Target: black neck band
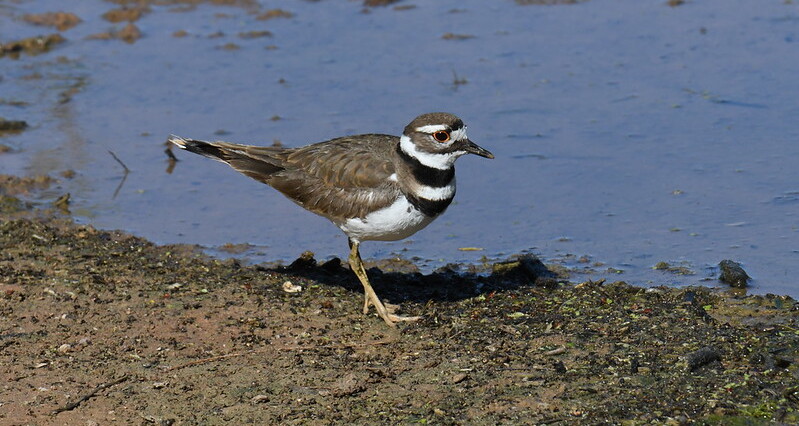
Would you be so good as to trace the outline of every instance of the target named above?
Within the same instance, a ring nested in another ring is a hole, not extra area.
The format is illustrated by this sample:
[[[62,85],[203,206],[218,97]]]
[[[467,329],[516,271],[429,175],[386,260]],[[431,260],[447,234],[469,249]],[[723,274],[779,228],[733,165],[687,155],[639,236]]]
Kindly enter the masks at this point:
[[[454,166],[443,170],[427,166],[421,163],[418,159],[411,156],[402,149],[399,143],[396,148],[399,155],[410,167],[413,176],[420,184],[431,187],[438,188],[445,187],[451,183],[455,173]]]

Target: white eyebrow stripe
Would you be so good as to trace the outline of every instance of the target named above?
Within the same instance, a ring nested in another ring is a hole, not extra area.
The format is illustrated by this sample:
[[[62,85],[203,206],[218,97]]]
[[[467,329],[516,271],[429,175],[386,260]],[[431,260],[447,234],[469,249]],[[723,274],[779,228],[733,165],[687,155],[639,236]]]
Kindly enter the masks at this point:
[[[442,125],[438,124],[440,125],[427,125],[419,127],[418,126],[415,130],[418,132],[433,134],[434,132],[441,131],[449,129],[447,125]]]
[[[467,153],[464,151],[457,151],[449,153],[428,153],[417,150],[410,138],[404,134],[400,139],[400,147],[406,154],[415,159],[425,166],[437,169],[444,170],[451,168],[458,157]]]

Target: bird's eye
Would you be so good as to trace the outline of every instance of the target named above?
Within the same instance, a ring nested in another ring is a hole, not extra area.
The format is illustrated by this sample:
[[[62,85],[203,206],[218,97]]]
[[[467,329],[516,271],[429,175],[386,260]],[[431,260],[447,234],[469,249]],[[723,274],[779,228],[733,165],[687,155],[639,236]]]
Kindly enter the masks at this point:
[[[446,131],[437,131],[432,134],[432,135],[435,139],[437,141],[442,143],[447,142],[450,140],[450,133]]]

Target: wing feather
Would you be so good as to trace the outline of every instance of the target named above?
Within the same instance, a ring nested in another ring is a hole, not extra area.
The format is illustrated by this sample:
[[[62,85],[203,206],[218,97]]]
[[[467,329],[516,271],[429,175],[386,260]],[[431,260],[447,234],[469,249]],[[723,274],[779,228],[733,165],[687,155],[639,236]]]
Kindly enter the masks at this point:
[[[385,135],[361,135],[357,137],[346,137],[291,150],[287,154],[283,163],[284,170],[273,175],[268,183],[305,208],[321,215],[337,220],[355,217],[363,217],[370,212],[391,205],[401,193],[399,188],[390,177],[395,173],[395,169],[392,154],[398,141],[396,137]]]
[[[393,136],[370,134],[336,139],[299,148],[260,147],[223,142],[208,142],[174,137],[169,140],[182,148],[224,162],[243,174],[273,187],[295,202],[308,210],[336,221],[357,217],[363,218],[370,212],[391,205],[402,193],[395,180],[391,178],[395,171],[393,154],[399,139]]]

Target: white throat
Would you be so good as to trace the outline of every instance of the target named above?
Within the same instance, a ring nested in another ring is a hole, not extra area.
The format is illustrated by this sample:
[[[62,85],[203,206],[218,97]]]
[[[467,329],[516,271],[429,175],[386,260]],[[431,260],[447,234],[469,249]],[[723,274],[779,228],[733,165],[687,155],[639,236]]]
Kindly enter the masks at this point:
[[[400,139],[400,149],[411,157],[416,159],[422,164],[429,167],[442,170],[446,170],[451,168],[457,158],[466,153],[459,151],[448,153],[430,153],[419,151],[411,140],[407,135],[402,135]]]

